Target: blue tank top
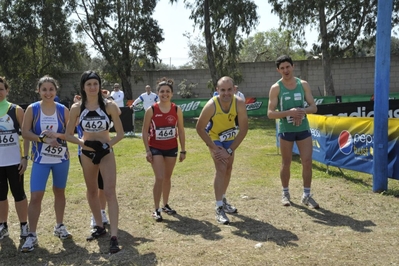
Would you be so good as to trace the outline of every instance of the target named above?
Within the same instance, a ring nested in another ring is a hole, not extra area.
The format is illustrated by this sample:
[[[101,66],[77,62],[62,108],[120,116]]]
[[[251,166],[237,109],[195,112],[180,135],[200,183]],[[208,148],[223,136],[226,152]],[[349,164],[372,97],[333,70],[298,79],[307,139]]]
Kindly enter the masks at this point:
[[[64,134],[66,129],[65,112],[65,106],[59,103],[55,102],[56,106],[56,110],[54,114],[50,116],[44,115],[41,110],[40,102],[36,102],[31,104],[33,115],[33,121],[32,132],[36,134],[36,135],[40,135],[43,130],[52,130],[58,133]],[[37,163],[48,164],[54,164],[63,162],[69,159],[69,153],[66,140],[56,139],[60,143],[60,147],[52,147],[48,144],[35,141],[32,141],[32,160]]]

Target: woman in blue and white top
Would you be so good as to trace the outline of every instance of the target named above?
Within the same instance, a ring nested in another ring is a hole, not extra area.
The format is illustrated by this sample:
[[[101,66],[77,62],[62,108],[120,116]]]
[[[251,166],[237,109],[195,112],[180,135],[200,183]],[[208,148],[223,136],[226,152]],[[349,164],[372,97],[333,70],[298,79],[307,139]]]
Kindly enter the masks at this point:
[[[30,184],[31,197],[28,209],[28,216],[30,231],[22,248],[22,252],[31,252],[38,243],[36,231],[41,209],[41,205],[50,171],[52,172],[53,182],[54,204],[56,220],[56,225],[54,228],[54,235],[58,237],[62,240],[73,237],[67,230],[63,223],[64,214],[66,202],[65,197],[65,191],[69,168],[69,154],[65,136],[66,124],[69,119],[69,110],[63,105],[54,101],[58,87],[57,82],[53,77],[45,76],[39,79],[37,86],[37,90],[42,100],[28,106],[25,113],[22,128],[22,136],[26,139],[32,141],[32,166]]]

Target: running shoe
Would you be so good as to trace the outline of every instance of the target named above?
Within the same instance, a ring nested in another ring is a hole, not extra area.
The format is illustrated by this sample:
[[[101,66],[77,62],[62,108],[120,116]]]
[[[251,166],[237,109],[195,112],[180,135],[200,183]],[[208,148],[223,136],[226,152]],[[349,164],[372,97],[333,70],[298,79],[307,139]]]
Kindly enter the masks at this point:
[[[109,219],[108,221],[107,215],[105,211],[106,210],[101,210],[102,221],[103,225],[104,226],[109,224]],[[90,228],[94,228],[96,225],[96,223],[93,215],[92,214],[90,224]]]
[[[112,254],[116,253],[120,251],[120,249],[117,238],[116,236],[112,236],[110,240],[110,253]]]
[[[177,212],[171,208],[167,203],[162,209],[162,211],[168,214],[168,215],[172,215],[177,214]]]
[[[283,206],[290,206],[291,204],[290,200],[290,196],[289,192],[286,192],[282,194],[282,197],[281,202]]]
[[[156,222],[161,222],[163,219],[161,215],[161,209],[157,209],[159,210],[155,210],[152,214],[153,219],[154,218]]]
[[[33,251],[35,246],[39,245],[38,244],[38,240],[37,237],[30,233],[27,237],[26,240],[21,249],[21,252],[25,252],[24,253]]]
[[[67,230],[64,224],[62,224],[57,228],[55,225],[54,230],[54,236],[56,236],[60,238],[61,240],[70,239],[72,238],[72,236]]]
[[[238,212],[237,208],[228,203],[226,198],[223,198],[223,208],[225,213],[236,213]]]
[[[0,239],[2,239],[7,236],[9,236],[8,228],[2,223],[1,225],[0,223]]]
[[[29,228],[28,224],[24,224],[26,225],[21,225],[20,228],[20,240],[25,240],[27,237],[29,232]]]
[[[94,228],[96,225],[96,223],[93,215],[91,215],[90,224],[90,228]]]
[[[96,239],[106,234],[106,231],[105,227],[95,226],[91,234],[91,235],[86,238],[87,241],[91,241]]]
[[[109,219],[108,221],[107,215],[105,211],[106,210],[101,210],[102,219],[103,225],[108,225],[109,223]]]
[[[216,218],[217,222],[223,224],[227,225],[230,222],[224,210],[223,206],[219,206],[221,207],[217,207],[215,208]]]
[[[305,194],[302,198],[302,203],[310,208],[318,209],[319,208],[319,204],[312,198],[312,195],[305,196]]]

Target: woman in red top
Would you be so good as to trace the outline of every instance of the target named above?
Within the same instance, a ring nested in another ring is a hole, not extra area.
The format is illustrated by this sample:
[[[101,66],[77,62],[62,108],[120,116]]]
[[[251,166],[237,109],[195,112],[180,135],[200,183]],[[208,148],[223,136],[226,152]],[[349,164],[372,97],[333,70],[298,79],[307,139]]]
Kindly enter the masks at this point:
[[[146,151],[146,159],[152,166],[155,176],[155,181],[153,191],[155,210],[152,215],[154,219],[158,222],[162,221],[161,211],[163,211],[169,214],[176,214],[176,211],[169,206],[168,202],[171,186],[171,177],[177,159],[178,151],[178,144],[177,137],[179,139],[181,150],[179,154],[179,161],[181,162],[186,158],[185,143],[185,137],[183,115],[181,108],[172,103],[171,99],[173,95],[173,81],[163,77],[158,83],[157,90],[159,101],[147,109],[144,116],[142,132],[142,137]],[[160,206],[161,194],[163,197],[164,206],[161,210]]]

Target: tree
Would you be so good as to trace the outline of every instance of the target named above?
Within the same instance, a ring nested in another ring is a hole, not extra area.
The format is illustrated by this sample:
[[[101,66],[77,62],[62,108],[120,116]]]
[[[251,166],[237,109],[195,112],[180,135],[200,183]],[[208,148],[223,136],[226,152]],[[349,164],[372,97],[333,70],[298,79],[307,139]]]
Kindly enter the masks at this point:
[[[34,85],[37,79],[46,74],[53,75],[56,79],[63,70],[74,70],[76,65],[80,65],[84,46],[72,43],[70,24],[66,21],[70,11],[64,5],[64,1],[58,0],[47,1],[45,0],[19,0],[17,1],[0,1],[0,24],[2,28],[0,46],[1,53],[0,54],[1,70],[8,79],[13,89],[13,93],[9,95],[10,100],[17,102],[31,102],[36,96]]]
[[[86,35],[92,42],[95,48],[106,60],[108,64],[104,70],[110,74],[114,79],[119,78],[127,99],[132,99],[131,80],[132,78],[137,82],[140,77],[132,77],[131,70],[136,70],[148,68],[153,68],[153,65],[157,60],[158,51],[157,44],[163,41],[162,32],[158,25],[156,20],[151,17],[157,2],[156,0],[124,0],[108,1],[82,0],[80,1],[72,2],[78,18],[77,27],[77,31]]]
[[[188,55],[191,60],[190,62],[182,66],[182,68],[199,69],[208,69],[207,56],[206,51],[206,47],[203,40],[199,37],[198,36],[194,38],[192,35],[186,32],[184,35],[188,40],[188,46],[189,50]]]
[[[345,0],[315,1],[299,0],[295,1],[277,0],[268,0],[273,6],[273,12],[277,14],[280,18],[282,28],[286,29],[293,33],[298,43],[306,44],[305,37],[305,26],[309,26],[313,29],[317,29],[319,33],[320,46],[322,57],[322,61],[324,77],[324,95],[335,95],[335,92],[331,68],[333,58],[343,56],[345,52],[353,48],[357,42],[361,40],[366,43],[373,42],[376,30],[377,0]]]
[[[272,29],[265,32],[259,32],[252,36],[244,40],[242,48],[240,52],[240,62],[250,62],[269,61],[273,61],[279,56],[284,54],[289,55],[295,60],[305,59],[306,52],[302,49],[297,46],[289,31],[285,31],[281,32],[276,29]]]
[[[227,75],[233,77],[238,84],[242,79],[242,76],[239,70],[238,61],[238,56],[243,40],[241,34],[248,35],[258,22],[258,17],[256,11],[257,5],[251,0],[239,0],[235,1],[213,0],[201,0],[195,1],[183,0],[187,8],[191,9],[191,13],[190,18],[199,29],[203,31],[204,35],[208,66],[212,80],[210,86],[212,89],[216,87],[217,81],[221,76]],[[170,0],[172,3],[178,0]]]

